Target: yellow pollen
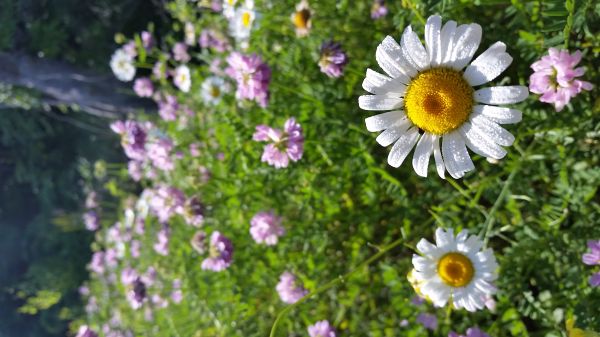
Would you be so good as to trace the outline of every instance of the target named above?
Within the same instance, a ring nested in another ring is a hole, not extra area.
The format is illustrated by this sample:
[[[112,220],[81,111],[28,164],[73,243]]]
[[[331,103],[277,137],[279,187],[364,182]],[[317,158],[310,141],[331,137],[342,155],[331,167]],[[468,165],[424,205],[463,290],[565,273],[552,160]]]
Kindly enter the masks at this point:
[[[438,275],[439,275],[443,282],[452,287],[462,287],[470,283],[473,277],[474,273],[473,265],[470,259],[461,253],[452,252],[446,254],[439,260],[437,268]]]
[[[298,11],[294,14],[293,21],[294,25],[298,28],[302,29],[306,29],[308,25],[308,21],[310,20],[311,12],[307,9],[303,9],[299,11]]]
[[[412,79],[406,90],[404,108],[409,119],[421,129],[431,134],[442,135],[456,129],[465,122],[472,111],[474,90],[462,76],[461,72],[446,68],[434,68],[420,73]]]
[[[245,27],[249,27],[251,22],[251,14],[248,12],[244,12],[242,15],[242,22]]]

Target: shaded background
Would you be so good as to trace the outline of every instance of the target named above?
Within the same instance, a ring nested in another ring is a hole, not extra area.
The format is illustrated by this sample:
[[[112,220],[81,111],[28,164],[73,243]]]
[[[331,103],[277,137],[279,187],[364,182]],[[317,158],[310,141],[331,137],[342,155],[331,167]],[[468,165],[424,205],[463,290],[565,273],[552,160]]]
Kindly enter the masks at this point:
[[[69,102],[62,102],[34,88],[15,87],[3,76],[0,84],[0,336],[64,336],[67,329],[67,321],[83,309],[76,289],[88,276],[84,265],[89,261],[92,234],[84,230],[81,218],[81,207],[83,196],[82,182],[85,175],[102,174],[103,166],[93,164],[99,158],[116,161],[121,155],[117,140],[106,127],[109,120],[72,107]],[[160,22],[162,13],[157,9],[163,7],[159,1],[135,0],[98,0],[90,1],[68,0],[0,0],[0,52],[21,61],[22,55],[31,56],[34,64],[52,62],[50,67],[66,67],[76,73],[92,73],[112,78],[107,62],[115,46],[114,34],[118,32],[130,33],[144,29],[147,22]],[[12,71],[9,67],[5,63],[3,71]]]

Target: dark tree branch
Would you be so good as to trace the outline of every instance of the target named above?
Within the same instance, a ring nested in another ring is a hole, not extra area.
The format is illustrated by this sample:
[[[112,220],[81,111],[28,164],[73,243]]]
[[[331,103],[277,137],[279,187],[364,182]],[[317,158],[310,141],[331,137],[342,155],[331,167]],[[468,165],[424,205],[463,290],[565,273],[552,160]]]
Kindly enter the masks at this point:
[[[131,89],[130,85],[118,81],[111,75],[100,75],[89,70],[79,69],[72,65],[66,63],[40,58],[36,58],[20,53],[8,53],[0,52],[0,81],[10,85],[30,88],[42,94],[43,103],[50,105],[76,105],[88,113],[99,117],[113,119],[122,118],[128,114],[133,114],[141,109],[148,110],[156,109],[151,100],[144,100],[127,93]]]

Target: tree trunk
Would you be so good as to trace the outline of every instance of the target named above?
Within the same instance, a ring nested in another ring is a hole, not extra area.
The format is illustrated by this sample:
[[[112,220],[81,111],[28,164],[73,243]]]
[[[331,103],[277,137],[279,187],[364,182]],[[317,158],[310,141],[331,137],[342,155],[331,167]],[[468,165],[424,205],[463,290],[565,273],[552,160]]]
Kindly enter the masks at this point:
[[[133,95],[131,91],[131,83],[123,83],[115,79],[113,75],[101,75],[88,70],[81,69],[69,64],[42,58],[36,58],[20,53],[8,53],[0,52],[0,81],[9,85],[26,87],[41,93],[43,103],[51,105],[75,105],[87,112],[99,117],[113,119],[123,118],[129,114],[133,114],[142,109],[149,110],[156,108],[150,99],[141,99]]]

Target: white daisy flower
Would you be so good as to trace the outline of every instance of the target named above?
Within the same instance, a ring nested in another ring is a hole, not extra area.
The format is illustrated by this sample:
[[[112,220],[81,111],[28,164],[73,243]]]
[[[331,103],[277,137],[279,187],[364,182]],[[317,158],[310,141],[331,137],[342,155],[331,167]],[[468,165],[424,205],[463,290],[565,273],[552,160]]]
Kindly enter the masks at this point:
[[[223,15],[228,19],[232,19],[235,14],[235,6],[237,2],[237,0],[223,0],[222,11]]]
[[[455,238],[452,228],[447,231],[438,227],[435,234],[436,245],[424,239],[417,244],[417,249],[423,256],[413,255],[412,261],[414,268],[411,276],[417,285],[415,290],[433,302],[434,306],[443,307],[449,302],[456,308],[463,308],[470,312],[483,309],[487,298],[496,293],[496,288],[493,283],[496,279],[498,265],[491,249],[481,250],[483,243],[477,236],[469,236],[466,230],[461,231]]]
[[[196,32],[194,24],[190,22],[186,22],[184,26],[184,36],[185,44],[191,46],[195,45],[196,41]]]
[[[175,69],[173,83],[174,81],[174,85],[182,91],[186,93],[190,91],[191,85],[191,80],[190,69],[185,65],[180,65]]]
[[[230,32],[233,37],[238,41],[245,41],[249,39],[251,30],[254,22],[256,18],[256,13],[253,8],[254,8],[253,1],[246,1],[243,6],[236,9],[234,14],[229,23],[230,27]]]
[[[118,80],[126,82],[131,81],[135,76],[136,72],[136,68],[134,62],[134,58],[129,54],[121,48],[115,51],[111,57],[110,66],[114,74]]]
[[[522,111],[496,106],[520,102],[527,98],[529,92],[525,86],[499,86],[476,89],[472,88],[493,80],[511,64],[512,58],[506,51],[506,45],[501,42],[496,42],[469,64],[480,43],[482,31],[478,24],[468,24],[457,26],[456,22],[450,21],[443,25],[440,16],[430,16],[425,26],[425,47],[409,25],[405,30],[399,44],[388,35],[376,49],[376,60],[386,74],[367,69],[362,88],[375,95],[364,95],[359,98],[359,105],[363,110],[388,111],[365,119],[367,129],[372,132],[384,131],[375,140],[383,146],[394,144],[388,156],[388,163],[394,167],[399,167],[416,144],[412,164],[417,174],[426,178],[430,156],[433,152],[438,174],[444,179],[446,169],[453,178],[462,178],[465,173],[475,169],[466,146],[474,152],[488,158],[501,159],[507,154],[501,146],[511,146],[515,137],[498,124],[518,123],[522,116]]]
[[[296,35],[299,37],[303,37],[308,35],[310,31],[312,24],[311,18],[313,13],[309,5],[307,0],[301,0],[296,6],[296,10],[291,15],[291,20],[295,27]]]
[[[225,82],[223,78],[212,76],[209,77],[202,83],[201,90],[202,97],[205,103],[212,105],[217,105],[220,101],[224,93],[229,92],[229,85]]]

